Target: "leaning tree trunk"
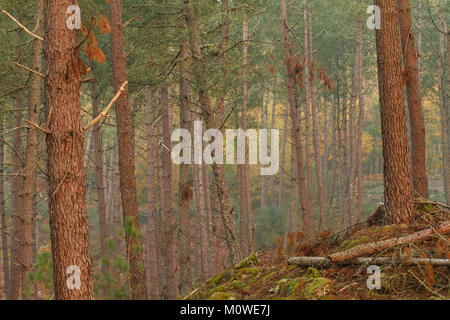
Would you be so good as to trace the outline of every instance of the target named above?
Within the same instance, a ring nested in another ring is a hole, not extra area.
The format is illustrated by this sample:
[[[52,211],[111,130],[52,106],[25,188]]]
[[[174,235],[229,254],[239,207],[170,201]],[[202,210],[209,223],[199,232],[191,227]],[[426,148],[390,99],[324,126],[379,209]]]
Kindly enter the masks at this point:
[[[415,47],[415,40],[411,20],[411,8],[408,0],[398,0],[399,16],[400,27],[403,57],[404,65],[407,77],[406,81],[407,99],[411,131],[412,152],[412,175],[414,191],[419,195],[428,199],[428,185],[426,167],[426,143],[425,126],[422,107],[417,57]]]
[[[135,168],[134,161],[135,158],[132,141],[132,130],[130,106],[128,99],[128,90],[126,89],[121,95],[116,103],[117,130],[119,145],[120,190],[121,194],[123,210],[123,216],[125,227],[125,237],[127,245],[127,253],[129,264],[129,268],[131,287],[131,298],[138,300],[145,299],[147,294],[143,255],[142,250],[142,240],[140,234],[141,229],[137,204]],[[124,43],[122,17],[122,0],[110,0],[111,47],[114,87],[117,92],[121,86],[128,79],[127,72]],[[134,228],[137,232],[132,232]]]
[[[404,102],[402,75],[402,56],[400,42],[400,36],[398,32],[398,12],[395,0],[376,0],[375,3],[381,8],[381,24],[382,28],[376,31],[377,58],[380,99],[381,126],[383,146],[384,170],[384,188],[385,204],[388,223],[410,223],[414,218],[414,205],[410,158],[406,125],[406,113]]]
[[[94,299],[92,265],[90,260],[89,237],[89,230],[87,219],[85,198],[86,194],[85,175],[83,164],[83,145],[84,135],[81,118],[80,89],[81,84],[76,69],[76,64],[79,60],[79,54],[77,46],[79,42],[77,30],[69,30],[66,26],[66,9],[74,2],[70,0],[46,0],[46,11],[45,54],[47,62],[47,69],[45,89],[48,112],[48,129],[51,133],[47,137],[48,170],[49,176],[49,201],[50,229],[53,264],[54,293],[57,300],[84,299]],[[79,276],[80,282],[76,281]]]

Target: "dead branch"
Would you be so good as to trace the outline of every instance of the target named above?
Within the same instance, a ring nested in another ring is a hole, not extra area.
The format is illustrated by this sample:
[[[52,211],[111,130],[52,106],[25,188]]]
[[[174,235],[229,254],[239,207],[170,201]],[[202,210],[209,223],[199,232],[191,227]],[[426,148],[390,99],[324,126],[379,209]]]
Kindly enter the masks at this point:
[[[102,113],[101,113],[94,119],[90,122],[84,127],[84,131],[87,131],[99,121],[104,118],[110,109],[116,101],[119,98],[123,91],[125,91],[125,88],[128,83],[128,81],[125,81],[119,89],[115,96],[103,111]]]
[[[370,243],[356,246],[348,250],[332,254],[328,257],[334,262],[340,262],[358,257],[369,254],[374,254],[398,245],[404,244],[427,239],[434,235],[435,231],[440,234],[445,234],[450,233],[450,222],[446,222],[435,228],[430,228],[405,236],[397,238],[392,238],[387,240]]]
[[[41,41],[45,40],[41,37],[35,34],[29,30],[18,21],[10,14],[5,10],[3,8],[2,12],[4,13],[13,21],[21,28],[26,32],[35,38]]]
[[[13,61],[13,65],[14,64],[32,73],[37,75],[42,78],[44,79],[47,77],[43,74],[38,72],[23,65],[22,65],[15,61]]]
[[[435,259],[419,258],[399,259],[395,257],[363,257],[359,258],[337,262],[335,264],[342,265],[363,265],[370,264],[379,265],[396,264],[419,265],[425,264],[427,263],[434,266],[450,266],[450,259]],[[296,265],[306,267],[329,267],[334,263],[331,259],[327,257],[292,257],[288,259],[288,265]]]
[[[48,130],[28,120],[25,120],[23,121],[31,125],[37,129],[42,131],[48,134],[50,134],[52,133]]]

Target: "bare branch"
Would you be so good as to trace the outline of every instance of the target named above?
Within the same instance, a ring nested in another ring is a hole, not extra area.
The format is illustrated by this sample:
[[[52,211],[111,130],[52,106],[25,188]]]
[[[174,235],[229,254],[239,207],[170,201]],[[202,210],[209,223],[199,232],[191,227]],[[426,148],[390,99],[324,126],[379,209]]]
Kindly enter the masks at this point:
[[[115,96],[107,106],[102,113],[101,113],[94,119],[90,122],[84,127],[84,131],[87,131],[99,121],[104,118],[110,109],[116,101],[125,90],[126,85],[127,87],[128,81],[125,81],[122,85],[119,90],[116,94]]]
[[[3,8],[2,12],[4,13],[13,21],[21,28],[26,32],[35,38],[41,41],[45,40],[41,37],[35,34],[29,30],[18,21],[10,14],[5,10]]]

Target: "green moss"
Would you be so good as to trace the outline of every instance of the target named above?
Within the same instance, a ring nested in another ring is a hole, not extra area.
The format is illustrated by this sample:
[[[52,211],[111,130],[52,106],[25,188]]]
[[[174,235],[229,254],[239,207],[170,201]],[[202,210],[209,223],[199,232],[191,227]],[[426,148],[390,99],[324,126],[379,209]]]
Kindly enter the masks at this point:
[[[237,298],[235,293],[223,292],[216,292],[211,296],[209,300],[236,300]]]
[[[272,280],[277,274],[277,272],[275,271],[273,272],[272,272],[262,278],[261,283],[264,284],[265,284]]]
[[[287,296],[291,295],[299,283],[300,279],[299,278],[295,278],[293,279],[283,279],[279,281],[276,283],[277,287],[275,289],[275,294],[281,296]]]
[[[313,278],[322,277],[322,274],[316,269],[312,267],[309,267],[306,272],[304,276],[306,278]]]
[[[215,287],[214,287],[207,292],[207,296],[210,297],[215,293],[217,292],[221,292],[226,290],[227,288],[226,284],[222,285],[219,286]]]
[[[310,300],[317,300],[321,299],[325,297],[333,292],[333,288],[331,280],[321,277],[318,277],[310,279],[307,281],[304,291],[304,298]]]
[[[237,280],[233,280],[231,284],[232,286],[235,290],[239,290],[243,289],[248,285],[243,281]]]
[[[250,276],[257,278],[261,276],[262,275],[262,271],[261,267],[245,267],[247,268],[242,268],[238,273],[236,277],[238,279],[246,278]]]
[[[227,282],[232,279],[233,275],[231,272],[227,271],[225,271],[214,277],[207,280],[206,283],[209,286],[216,286],[224,283]]]
[[[256,266],[259,262],[258,258],[256,254],[257,253],[252,253],[246,258],[242,260],[239,264],[234,267],[234,269],[238,270],[243,268],[247,268],[252,266]]]

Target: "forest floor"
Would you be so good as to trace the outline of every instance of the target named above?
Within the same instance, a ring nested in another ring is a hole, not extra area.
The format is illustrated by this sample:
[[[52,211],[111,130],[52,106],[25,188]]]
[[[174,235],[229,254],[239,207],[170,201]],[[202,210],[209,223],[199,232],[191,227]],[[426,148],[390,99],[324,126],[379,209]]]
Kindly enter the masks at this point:
[[[235,267],[225,271],[203,283],[184,299],[239,300],[316,300],[320,299],[347,300],[355,299],[364,300],[421,299],[450,299],[450,266],[433,266],[429,264],[411,265],[404,263],[409,258],[450,259],[450,235],[433,234],[429,239],[396,246],[365,257],[373,258],[380,257],[393,257],[398,262],[388,265],[381,265],[381,289],[368,290],[368,267],[372,264],[342,266],[334,264],[328,267],[299,267],[288,262],[288,258],[298,256],[327,257],[331,254],[347,250],[356,246],[409,235],[450,221],[450,210],[434,204],[422,203],[417,205],[417,218],[414,224],[406,225],[364,225],[356,226],[342,233],[332,234],[324,232],[314,244],[308,245],[301,241],[301,234],[288,236],[284,248],[262,251],[252,254]]]

